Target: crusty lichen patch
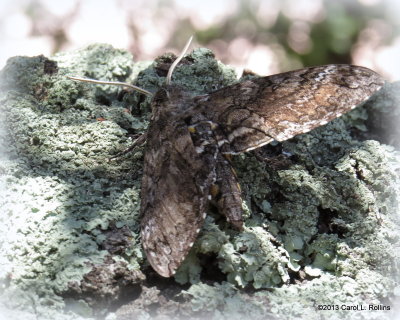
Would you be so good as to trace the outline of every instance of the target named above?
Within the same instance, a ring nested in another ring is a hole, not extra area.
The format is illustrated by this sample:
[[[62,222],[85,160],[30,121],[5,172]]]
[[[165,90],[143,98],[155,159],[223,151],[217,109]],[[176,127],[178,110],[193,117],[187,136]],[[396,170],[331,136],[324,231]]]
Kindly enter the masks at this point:
[[[65,78],[68,68],[67,58],[61,56],[62,63],[52,69],[52,73],[46,73],[46,66],[57,64],[43,57],[30,58],[20,57],[12,58],[2,73],[2,111],[9,141],[6,152],[9,159],[1,164],[6,191],[2,195],[2,234],[7,236],[2,240],[2,263],[1,274],[5,287],[2,297],[7,307],[14,308],[19,305],[31,306],[39,317],[59,318],[58,313],[64,309],[65,303],[60,295],[78,296],[77,288],[85,275],[92,271],[94,266],[101,266],[111,253],[103,247],[111,224],[121,227],[130,227],[130,240],[124,247],[124,262],[118,262],[134,272],[139,269],[139,264],[142,260],[142,254],[138,244],[138,216],[140,183],[137,178],[142,164],[133,160],[141,157],[140,152],[130,155],[130,162],[108,162],[111,153],[126,140],[127,127],[136,121],[116,98],[116,90],[108,95],[109,107],[96,101],[99,96],[93,88],[86,88]],[[120,61],[124,69],[119,69],[112,64],[108,73],[128,78],[134,68],[132,59],[126,53],[107,46],[88,47],[85,53],[101,53]],[[79,62],[73,54],[69,58],[71,69],[75,72],[87,69],[87,63]],[[6,299],[11,290],[19,293],[20,299]],[[67,318],[77,317],[76,313],[69,311],[63,315]],[[83,305],[76,303],[70,299],[70,305]],[[85,307],[83,315],[89,315]],[[100,274],[98,280],[102,286]]]
[[[24,318],[73,319],[103,315],[131,299],[132,312],[126,306],[109,315],[109,319],[129,316],[144,319],[162,315],[218,319],[310,318],[387,319],[392,314],[382,311],[357,313],[349,310],[317,310],[319,304],[349,306],[358,304],[393,305],[394,293],[399,292],[399,210],[399,152],[392,147],[371,140],[359,141],[350,132],[368,129],[372,108],[356,110],[344,119],[338,119],[323,127],[280,144],[273,144],[255,152],[235,157],[233,161],[242,186],[246,224],[243,232],[233,231],[212,205],[202,231],[187,259],[172,280],[162,280],[151,271],[140,248],[139,227],[140,187],[143,147],[110,162],[110,156],[130,145],[147,127],[149,119],[149,98],[114,87],[72,82],[65,75],[79,75],[98,79],[132,82],[153,92],[163,83],[173,55],[165,55],[152,62],[133,62],[130,54],[107,45],[93,45],[75,52],[59,54],[50,60],[44,57],[13,57],[1,73],[1,132],[0,185],[6,189],[1,193],[0,238],[0,308],[22,313]],[[203,94],[237,81],[234,72],[216,60],[209,49],[197,49],[184,59],[173,75],[173,82],[181,85],[194,94]],[[375,104],[386,105],[380,99]]]

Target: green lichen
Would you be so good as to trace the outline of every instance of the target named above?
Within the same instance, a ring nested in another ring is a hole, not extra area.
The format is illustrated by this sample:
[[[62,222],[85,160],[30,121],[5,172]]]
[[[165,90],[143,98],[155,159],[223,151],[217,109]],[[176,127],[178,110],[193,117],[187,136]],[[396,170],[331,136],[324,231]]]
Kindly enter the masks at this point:
[[[193,311],[198,313],[199,319],[203,319],[207,317],[213,320],[236,319],[274,319],[273,315],[267,310],[267,305],[265,301],[254,299],[250,299],[248,295],[240,293],[232,284],[225,282],[221,284],[215,283],[214,285],[200,284],[192,285],[183,295],[191,298],[191,307]]]
[[[279,315],[287,319],[390,319],[395,315],[395,305],[394,300],[386,300],[387,297],[383,294],[384,300],[377,298],[387,290],[383,288],[388,285],[388,279],[386,276],[372,273],[366,270],[360,277],[354,278],[344,276],[340,277],[324,274],[322,276],[311,281],[305,282],[301,285],[295,285],[285,286],[275,289],[271,292],[260,292],[256,294],[267,298],[270,302],[270,309],[274,314]],[[371,306],[378,308],[381,306],[390,306],[390,310],[370,310]],[[358,310],[351,310],[358,306]],[[366,310],[360,311],[361,308]]]
[[[126,226],[132,229],[131,244],[126,248],[125,263],[137,269],[142,258],[140,251],[135,250],[138,227],[139,181],[132,178],[142,166],[134,161],[140,154],[132,154],[129,161],[108,163],[107,159],[126,139],[126,130],[135,120],[117,100],[116,94],[109,93],[109,100],[111,105],[107,107],[95,101],[99,97],[92,88],[88,89],[65,78],[66,73],[81,74],[92,66],[84,58],[105,55],[114,62],[107,65],[96,65],[104,71],[96,74],[127,77],[132,71],[133,62],[127,53],[103,45],[90,47],[76,54],[59,56],[58,73],[54,67],[55,63],[43,57],[32,58],[14,57],[2,72],[2,103],[3,123],[9,134],[2,136],[4,146],[7,139],[11,140],[5,148],[9,159],[1,163],[2,173],[1,179],[6,188],[1,197],[2,217],[1,229],[4,236],[1,243],[2,259],[1,277],[5,286],[2,294],[3,300],[13,291],[19,292],[19,300],[4,300],[9,309],[22,304],[29,305],[33,303],[38,316],[52,318],[55,312],[59,312],[66,306],[59,295],[70,290],[71,283],[79,283],[94,265],[101,265],[109,253],[101,247],[104,240],[102,236],[113,222],[121,227]],[[44,297],[52,301],[47,309],[38,307],[34,301],[40,293],[42,287],[45,292]],[[66,317],[73,318],[73,312],[65,312]],[[49,65],[53,66],[53,70],[47,70]],[[95,120],[102,117],[104,121]]]
[[[196,94],[204,94],[228,85],[236,81],[236,75],[233,69],[224,65],[215,59],[214,54],[209,49],[199,48],[185,56],[180,65],[174,72],[172,77],[173,83],[179,85],[189,92]],[[175,60],[176,56],[167,54],[156,59],[148,68],[138,75],[137,81],[137,85],[141,87],[146,88],[151,91],[155,91],[165,82],[165,78],[170,64]]]
[[[66,79],[66,75],[86,76],[98,79],[131,82],[153,92],[163,83],[173,55],[165,55],[152,62],[134,62],[130,54],[106,45],[94,45],[71,53],[63,53],[52,58],[55,62],[44,57],[14,57],[1,72],[0,110],[2,114],[0,137],[0,186],[7,188],[1,193],[0,240],[0,301],[3,309],[20,311],[26,318],[69,319],[88,318],[108,312],[94,309],[96,297],[103,303],[114,303],[124,295],[123,287],[142,286],[141,303],[146,300],[142,271],[149,271],[139,243],[139,200],[143,147],[114,161],[108,161],[110,156],[130,145],[133,138],[144,132],[149,120],[149,99],[135,93],[129,93],[117,87],[91,85]],[[351,132],[369,127],[370,115],[374,107],[356,110],[345,119],[338,119],[325,126],[280,144],[273,143],[258,154],[253,153],[237,156],[233,161],[242,187],[246,221],[243,233],[232,229],[211,206],[204,226],[192,250],[170,284],[185,284],[186,291],[166,303],[165,310],[174,307],[187,317],[205,314],[212,319],[226,319],[278,317],[288,319],[303,317],[311,319],[336,318],[383,319],[391,314],[382,312],[356,313],[345,310],[316,310],[316,305],[393,304],[393,295],[399,287],[400,276],[398,199],[399,193],[399,151],[376,141],[355,139]],[[237,81],[233,71],[216,60],[209,49],[196,49],[184,59],[173,75],[173,81],[194,94],[203,94]],[[167,295],[153,291],[152,304],[163,306]],[[154,312],[146,309],[134,315],[148,320]],[[379,99],[374,104],[385,105]],[[175,291],[166,287],[165,292]]]
[[[273,242],[275,240],[267,231],[260,227],[254,227],[242,232],[232,239],[230,243],[225,244],[219,252],[219,256],[222,260],[219,265],[222,271],[227,274],[227,280],[240,286],[243,287],[251,283],[256,289],[273,287],[286,282],[289,278],[286,266],[288,262],[288,256],[286,251],[281,247],[276,248]]]

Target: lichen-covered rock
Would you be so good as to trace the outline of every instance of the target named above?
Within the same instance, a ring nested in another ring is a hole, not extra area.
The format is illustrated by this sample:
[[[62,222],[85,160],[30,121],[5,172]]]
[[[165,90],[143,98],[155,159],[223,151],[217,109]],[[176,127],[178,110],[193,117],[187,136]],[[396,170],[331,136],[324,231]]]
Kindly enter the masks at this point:
[[[115,61],[102,70],[116,76],[127,78],[135,68],[132,59],[126,52],[101,45],[90,47],[79,53],[71,54],[68,59],[63,55],[52,60],[42,57],[15,57],[10,59],[6,67],[1,73],[2,94],[1,98],[2,128],[6,129],[2,136],[3,153],[1,162],[2,174],[1,178],[5,188],[1,195],[1,244],[1,278],[4,285],[1,300],[11,309],[24,305],[32,307],[39,317],[61,319],[61,313],[66,306],[63,295],[80,286],[84,289],[81,283],[93,270],[112,265],[108,257],[112,251],[107,243],[111,226],[128,229],[125,236],[130,240],[118,245],[124,247],[123,252],[113,256],[112,261],[123,256],[118,268],[107,268],[117,274],[122,264],[125,269],[139,270],[143,255],[137,243],[139,192],[140,183],[137,178],[141,167],[140,161],[113,162],[107,163],[112,148],[116,149],[126,138],[126,130],[119,125],[135,123],[134,117],[118,101],[115,90],[109,96],[110,106],[97,102],[99,96],[93,88],[86,88],[67,79],[66,74],[87,70],[90,57],[103,54]],[[68,299],[68,304],[73,306],[63,313],[65,318],[77,318],[76,313],[87,316],[93,313],[90,306]],[[11,290],[18,293],[19,299],[6,299]],[[132,277],[126,277],[125,285],[136,285]],[[117,288],[109,289],[115,296],[119,295]],[[132,154],[131,159],[140,158],[140,154]],[[87,56],[89,60],[79,59]],[[122,68],[117,67],[119,60]]]
[[[282,143],[273,143],[251,153],[237,156],[233,160],[242,187],[246,220],[243,233],[232,229],[212,205],[203,228],[192,250],[173,279],[163,279],[156,275],[147,264],[140,245],[139,230],[140,187],[143,147],[112,161],[110,157],[130,145],[148,126],[149,99],[116,87],[73,82],[66,75],[85,76],[98,79],[130,82],[154,92],[164,80],[174,56],[167,54],[150,63],[134,62],[130,54],[106,45],[93,45],[75,52],[63,53],[49,59],[44,57],[13,57],[1,72],[0,121],[0,205],[1,209],[0,222],[0,311],[28,319],[77,319],[108,315],[106,319],[164,319],[168,318],[253,319],[277,318],[296,319],[302,317],[310,319],[387,319],[392,315],[396,294],[400,296],[399,207],[399,151],[388,144],[395,138],[383,129],[388,108],[394,117],[399,111],[396,84],[390,84],[371,100],[366,108],[358,108],[347,115],[311,132]],[[235,72],[217,61],[208,49],[196,49],[184,59],[173,75],[173,81],[194,94],[201,94],[236,82]],[[351,309],[355,305],[390,306],[392,310],[357,312]],[[372,115],[377,115],[380,122],[374,125]]]

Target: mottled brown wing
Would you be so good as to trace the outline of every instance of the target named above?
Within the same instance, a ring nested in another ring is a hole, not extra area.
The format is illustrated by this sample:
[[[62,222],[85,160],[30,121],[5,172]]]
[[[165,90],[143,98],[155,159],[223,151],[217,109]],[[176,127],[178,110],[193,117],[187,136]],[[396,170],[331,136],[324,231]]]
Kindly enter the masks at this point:
[[[148,130],[141,195],[141,211],[143,216],[141,224],[141,231],[142,243],[148,260],[152,266],[161,276],[168,277],[173,275],[184,259],[192,246],[203,223],[206,213],[210,185],[215,179],[214,161],[212,154],[209,162],[206,156],[196,152],[187,127],[184,123],[172,119],[168,122],[152,122]]]
[[[222,145],[221,139],[225,139],[226,147],[224,153],[239,153],[257,148],[274,140],[281,141],[288,139],[298,134],[305,133],[338,117],[350,110],[368,98],[384,84],[384,79],[376,73],[364,67],[345,65],[327,65],[302,69],[265,77],[247,80],[237,84],[223,88],[208,95],[195,98],[198,112],[219,126],[223,136],[218,139]],[[196,117],[192,121],[196,123]]]

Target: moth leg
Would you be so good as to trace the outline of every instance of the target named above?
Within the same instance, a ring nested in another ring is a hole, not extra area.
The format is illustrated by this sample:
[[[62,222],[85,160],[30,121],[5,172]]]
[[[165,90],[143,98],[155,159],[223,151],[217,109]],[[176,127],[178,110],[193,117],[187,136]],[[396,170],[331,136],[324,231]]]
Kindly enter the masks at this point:
[[[137,139],[133,141],[132,145],[125,149],[119,152],[115,155],[109,158],[108,161],[111,161],[133,151],[136,147],[141,145],[145,143],[147,139],[147,132],[143,133],[137,138]]]
[[[241,189],[235,173],[227,156],[223,156],[219,154],[217,158],[216,172],[217,178],[216,184],[218,189],[217,202],[217,207],[222,214],[226,216],[227,221],[233,225],[237,230],[243,230],[242,205]]]

